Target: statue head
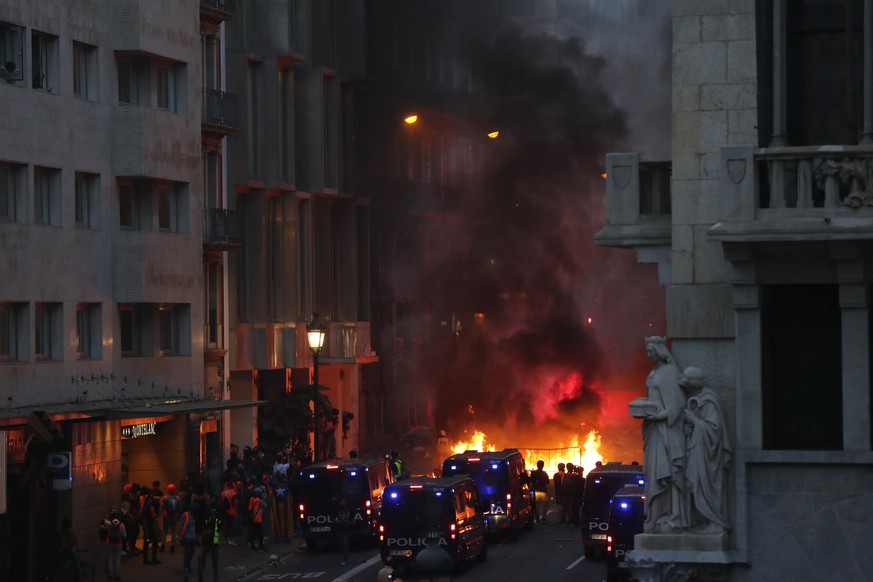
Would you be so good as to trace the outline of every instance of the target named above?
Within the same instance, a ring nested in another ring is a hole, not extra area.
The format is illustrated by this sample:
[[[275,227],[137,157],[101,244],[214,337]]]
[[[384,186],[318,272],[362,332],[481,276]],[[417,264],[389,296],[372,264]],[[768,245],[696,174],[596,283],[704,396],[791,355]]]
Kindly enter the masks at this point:
[[[704,376],[702,370],[696,367],[688,367],[679,375],[678,382],[681,387],[687,391],[695,392],[704,386]]]
[[[649,336],[645,338],[645,343],[649,357],[654,361],[659,360],[665,362],[672,362],[672,356],[666,343],[666,337],[660,336]]]

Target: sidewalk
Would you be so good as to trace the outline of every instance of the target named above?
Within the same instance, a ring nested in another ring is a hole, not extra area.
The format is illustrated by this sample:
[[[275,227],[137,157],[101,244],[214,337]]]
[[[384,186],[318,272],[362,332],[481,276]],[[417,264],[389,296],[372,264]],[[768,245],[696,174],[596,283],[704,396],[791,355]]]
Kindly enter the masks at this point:
[[[219,582],[234,582],[259,570],[270,567],[273,563],[296,551],[304,543],[300,537],[292,537],[290,542],[276,542],[268,540],[265,552],[253,550],[239,539],[240,546],[221,544],[219,551]],[[186,580],[183,570],[183,549],[177,546],[174,553],[170,553],[168,545],[163,553],[158,553],[159,564],[143,564],[141,554],[123,557],[121,564],[121,579],[126,582],[158,582],[175,580],[180,581]],[[108,579],[103,557],[89,556],[95,571],[95,582],[101,582]],[[193,572],[187,576],[187,582],[199,582],[197,567],[202,548],[198,546],[191,562]],[[211,560],[209,555],[203,577],[203,582],[214,582]]]

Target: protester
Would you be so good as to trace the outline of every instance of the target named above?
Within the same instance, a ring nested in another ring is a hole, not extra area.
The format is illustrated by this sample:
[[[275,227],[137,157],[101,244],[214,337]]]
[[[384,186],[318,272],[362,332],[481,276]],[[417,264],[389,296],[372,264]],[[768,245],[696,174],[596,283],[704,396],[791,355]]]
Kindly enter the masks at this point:
[[[212,561],[213,578],[214,582],[218,582],[219,578],[218,559],[220,540],[220,533],[223,525],[220,519],[216,508],[212,507],[209,511],[209,515],[204,523],[201,545],[202,550],[199,559],[200,580],[202,580],[206,562],[207,555],[211,555]]]
[[[113,511],[105,521],[105,525],[107,532],[105,543],[107,547],[107,568],[109,580],[121,580],[121,560],[123,548],[127,535],[125,526],[117,512]]]

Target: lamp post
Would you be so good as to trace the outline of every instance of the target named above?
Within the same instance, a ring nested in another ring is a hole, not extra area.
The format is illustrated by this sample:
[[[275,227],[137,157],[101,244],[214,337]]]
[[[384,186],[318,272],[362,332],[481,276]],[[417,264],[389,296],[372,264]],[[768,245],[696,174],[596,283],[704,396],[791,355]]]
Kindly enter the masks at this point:
[[[313,452],[313,461],[319,461],[320,431],[320,420],[318,396],[319,396],[319,355],[323,347],[326,331],[325,323],[319,318],[317,313],[313,313],[312,319],[307,325],[307,341],[313,357],[313,383],[315,388],[314,392],[315,396],[313,401],[314,413]]]

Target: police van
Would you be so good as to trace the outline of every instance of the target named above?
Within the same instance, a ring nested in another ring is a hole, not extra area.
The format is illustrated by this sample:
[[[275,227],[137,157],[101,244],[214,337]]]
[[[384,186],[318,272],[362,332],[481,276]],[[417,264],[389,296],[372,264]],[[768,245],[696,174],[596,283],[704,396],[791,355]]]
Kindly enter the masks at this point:
[[[626,485],[645,486],[643,467],[638,464],[624,464],[616,462],[610,462],[593,469],[586,475],[584,493],[580,513],[581,534],[586,559],[603,557],[606,551],[608,531],[608,520],[610,508],[610,501],[617,491]]]
[[[352,538],[368,538],[375,541],[377,533],[376,521],[382,502],[384,488],[395,480],[388,461],[380,457],[354,459],[331,459],[311,464],[299,470],[294,487],[294,500],[302,535],[309,550],[317,549],[321,542],[336,539],[336,527],[340,499],[346,498],[351,512],[352,522],[350,531]]]
[[[606,557],[607,575],[607,582],[626,582],[630,580],[630,574],[627,561],[627,553],[634,549],[634,536],[643,533],[645,517],[645,497],[643,487],[636,485],[625,485],[612,498],[609,511]]]
[[[442,464],[442,476],[447,477],[463,474],[469,475],[476,483],[479,494],[479,504],[488,521],[488,533],[508,532],[512,537],[517,537],[521,528],[528,529],[532,528],[535,516],[532,507],[531,498],[524,458],[517,448],[508,448],[501,451],[483,452],[472,450],[450,456]]]
[[[383,562],[394,570],[396,577],[420,573],[459,573],[465,570],[469,560],[474,558],[484,562],[487,558],[486,531],[486,517],[479,508],[477,488],[474,481],[466,475],[445,478],[415,477],[395,483],[385,488],[379,526],[380,554]]]

